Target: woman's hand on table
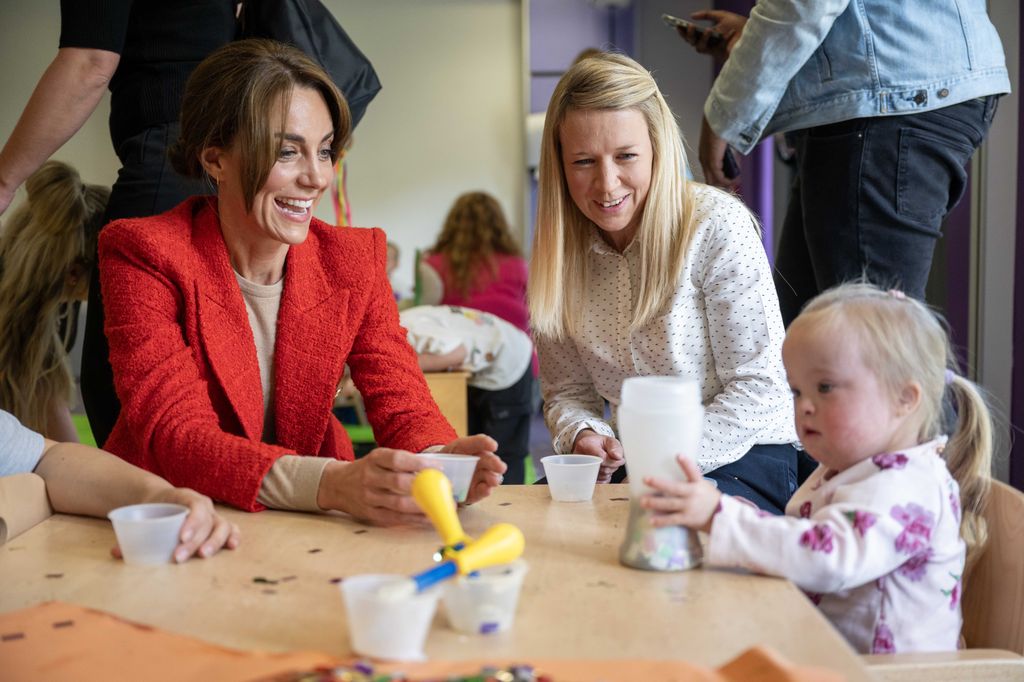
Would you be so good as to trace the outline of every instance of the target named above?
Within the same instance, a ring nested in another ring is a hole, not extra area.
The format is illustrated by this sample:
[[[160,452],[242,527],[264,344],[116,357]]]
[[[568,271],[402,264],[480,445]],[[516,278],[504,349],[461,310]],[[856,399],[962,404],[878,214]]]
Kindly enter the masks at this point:
[[[603,459],[597,481],[599,483],[609,483],[614,472],[625,463],[622,445],[616,438],[599,434],[590,429],[583,429],[576,437],[572,452],[576,454],[592,455]]]
[[[180,504],[190,509],[179,535],[180,542],[173,555],[175,563],[182,563],[194,555],[204,558],[209,558],[223,548],[234,549],[240,544],[240,531],[236,524],[229,521],[216,512],[211,499],[188,488],[176,488],[168,486],[159,490],[148,498],[146,502]],[[122,558],[120,548],[115,546],[111,553],[118,558]]]
[[[671,481],[665,479],[650,477],[644,479],[644,483],[659,492],[661,495],[645,495],[641,500],[642,507],[654,511],[655,515],[651,522],[656,527],[678,525],[706,532],[710,531],[713,518],[720,506],[722,494],[716,487],[706,481],[693,460],[679,454],[676,459],[687,478],[687,482]]]
[[[440,451],[448,453],[474,455],[479,457],[472,482],[466,500],[466,504],[471,504],[488,496],[494,488],[502,483],[507,466],[495,453],[497,446],[496,440],[483,434],[458,438],[444,446]]]
[[[386,448],[376,448],[364,457],[352,462],[332,461],[326,467],[321,478],[316,504],[322,509],[343,511],[360,520],[379,526],[412,525],[424,525],[428,520],[411,496],[412,481],[417,472],[428,467],[427,463],[411,452]]]

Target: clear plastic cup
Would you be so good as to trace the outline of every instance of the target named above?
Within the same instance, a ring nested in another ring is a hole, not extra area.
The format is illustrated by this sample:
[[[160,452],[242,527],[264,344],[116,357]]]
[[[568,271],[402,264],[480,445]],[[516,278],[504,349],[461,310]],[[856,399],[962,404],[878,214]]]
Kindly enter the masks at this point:
[[[469,455],[442,453],[422,453],[420,456],[429,461],[432,467],[441,470],[450,481],[455,502],[465,502],[479,458],[474,455]]]
[[[442,599],[449,624],[454,630],[469,634],[490,634],[506,631],[512,627],[521,588],[528,566],[524,560],[519,559],[511,563],[483,568],[468,576],[461,576],[445,584]]]
[[[188,513],[188,508],[182,505],[162,503],[128,505],[113,510],[107,515],[112,523],[124,561],[129,564],[150,565],[169,563],[173,561],[173,553],[179,542],[180,532]]]
[[[436,588],[408,596],[397,597],[382,588],[387,585],[409,580],[407,576],[380,574],[365,574],[346,578],[339,584],[345,605],[351,646],[358,654],[384,660],[407,661],[421,661],[426,659],[423,649],[441,592]]]
[[[541,459],[547,479],[552,499],[559,502],[581,502],[591,500],[602,460],[598,457],[589,455],[568,454],[546,456]]]

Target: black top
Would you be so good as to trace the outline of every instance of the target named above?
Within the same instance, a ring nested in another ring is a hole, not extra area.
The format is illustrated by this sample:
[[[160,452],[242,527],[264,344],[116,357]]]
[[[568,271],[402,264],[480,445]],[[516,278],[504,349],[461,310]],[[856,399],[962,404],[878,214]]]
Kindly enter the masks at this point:
[[[197,64],[214,50],[232,40],[235,34],[235,0],[61,0],[61,26],[60,47],[77,47],[107,50],[121,55],[119,65],[110,84],[111,97],[110,131],[115,150],[123,140],[140,132],[149,126],[178,120],[185,83]]]

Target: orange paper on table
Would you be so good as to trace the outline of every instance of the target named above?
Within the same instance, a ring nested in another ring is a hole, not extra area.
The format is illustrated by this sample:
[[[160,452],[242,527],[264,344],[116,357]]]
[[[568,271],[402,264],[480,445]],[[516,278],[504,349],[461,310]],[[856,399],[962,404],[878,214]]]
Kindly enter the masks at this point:
[[[128,621],[111,614],[61,602],[48,602],[33,607],[0,615],[0,657],[3,679],[8,682],[33,681],[106,682],[115,679],[177,682],[184,679],[246,682],[290,671],[340,665],[340,660],[326,654],[314,652],[275,653],[238,651]]]
[[[0,616],[0,657],[4,682],[37,680],[86,682],[118,680],[175,681],[186,679],[249,682],[256,680],[291,680],[295,673],[344,664],[340,659],[318,652],[271,653],[238,651],[124,620],[112,614],[60,602],[49,602]],[[609,660],[457,661],[436,661],[375,666],[378,672],[401,670],[412,679],[450,675],[476,674],[485,666],[527,663],[556,682],[642,681],[655,682],[837,682],[842,679],[838,674],[820,669],[793,666],[769,650],[756,646],[715,671],[681,661]]]

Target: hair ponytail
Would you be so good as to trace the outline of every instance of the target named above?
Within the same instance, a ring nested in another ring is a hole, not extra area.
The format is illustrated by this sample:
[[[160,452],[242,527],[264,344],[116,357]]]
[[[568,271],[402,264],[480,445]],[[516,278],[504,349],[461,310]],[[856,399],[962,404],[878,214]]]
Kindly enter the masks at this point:
[[[993,431],[990,413],[978,388],[966,378],[955,375],[948,387],[955,401],[958,418],[955,429],[943,452],[943,456],[952,475],[959,485],[961,504],[961,535],[967,545],[967,571],[980,555],[987,539],[987,525],[984,515],[991,486],[990,475]]]

